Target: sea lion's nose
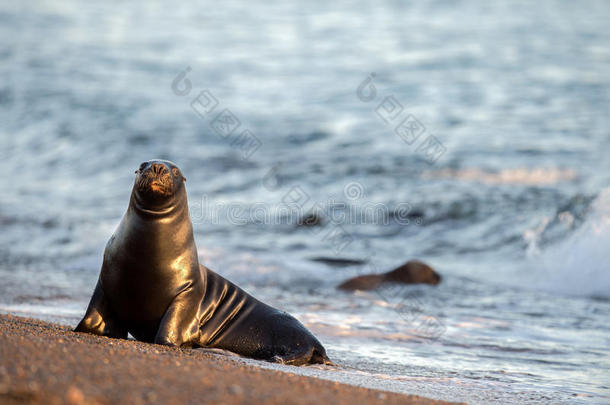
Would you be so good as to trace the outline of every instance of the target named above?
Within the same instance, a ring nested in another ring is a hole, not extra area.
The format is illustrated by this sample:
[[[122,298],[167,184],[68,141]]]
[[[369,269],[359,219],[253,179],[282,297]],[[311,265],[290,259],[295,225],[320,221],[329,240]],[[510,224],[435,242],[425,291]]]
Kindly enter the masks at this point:
[[[167,168],[161,163],[153,163],[151,166],[151,168],[152,172],[158,175],[158,174],[162,174],[163,172],[167,171]]]

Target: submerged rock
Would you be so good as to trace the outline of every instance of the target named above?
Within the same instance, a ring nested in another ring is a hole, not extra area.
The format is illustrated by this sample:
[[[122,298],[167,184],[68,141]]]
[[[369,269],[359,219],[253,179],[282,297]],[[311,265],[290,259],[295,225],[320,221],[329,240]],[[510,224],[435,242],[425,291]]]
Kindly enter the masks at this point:
[[[351,291],[356,290],[372,290],[378,288],[381,284],[391,282],[391,283],[412,284],[426,284],[435,285],[439,284],[441,280],[441,276],[437,273],[429,265],[417,260],[412,260],[391,271],[381,274],[372,274],[359,276],[349,279],[337,286],[338,289]]]

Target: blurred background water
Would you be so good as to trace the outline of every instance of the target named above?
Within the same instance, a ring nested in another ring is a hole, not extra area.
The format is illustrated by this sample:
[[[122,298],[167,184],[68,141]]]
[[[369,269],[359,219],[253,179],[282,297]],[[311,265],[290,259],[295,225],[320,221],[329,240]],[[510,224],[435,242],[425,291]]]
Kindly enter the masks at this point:
[[[134,171],[141,161],[159,157],[175,161],[185,173],[200,260],[267,303],[293,313],[320,338],[341,370],[299,369],[304,373],[397,391],[476,403],[608,403],[610,399],[610,276],[607,249],[610,242],[610,6],[605,1],[477,2],[265,2],[260,4],[191,2],[1,2],[0,9],[0,157],[3,163],[0,181],[0,311],[74,324],[81,318],[96,281],[105,244],[127,207]],[[445,277],[438,287],[412,286],[372,293],[340,294],[333,287],[343,279],[362,273],[386,271],[413,257],[427,261]],[[326,221],[316,227],[298,227],[291,217],[261,221],[255,212],[275,213],[295,190],[308,198],[302,212],[343,204],[343,212],[383,203],[384,221]],[[213,118],[226,107],[242,123],[233,135],[223,138],[213,130]],[[393,130],[409,114],[420,122],[426,132],[410,145]],[[190,105],[204,88],[218,103],[217,109],[200,117]],[[206,216],[214,207],[240,206],[239,222],[222,213],[217,221]],[[442,144],[433,163],[420,147],[430,134]],[[246,128],[258,139],[248,151],[234,138]],[[311,258],[354,259],[351,265],[335,266]],[[187,82],[177,76],[188,67]]]

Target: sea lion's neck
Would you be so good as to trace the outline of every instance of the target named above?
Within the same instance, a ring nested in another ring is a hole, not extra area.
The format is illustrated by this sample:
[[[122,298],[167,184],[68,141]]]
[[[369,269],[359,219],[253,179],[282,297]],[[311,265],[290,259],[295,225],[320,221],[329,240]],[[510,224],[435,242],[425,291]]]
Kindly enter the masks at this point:
[[[172,203],[159,208],[152,208],[144,206],[134,191],[131,197],[128,209],[124,219],[131,223],[128,234],[143,241],[147,241],[159,239],[160,244],[169,238],[179,244],[189,244],[194,243],[191,220],[189,215],[186,194],[177,195]]]
[[[151,208],[144,205],[139,201],[137,197],[132,197],[130,203],[128,212],[145,219],[165,221],[171,221],[172,218],[180,218],[188,213],[188,207],[186,203],[181,201],[177,203],[164,206],[160,208]]]

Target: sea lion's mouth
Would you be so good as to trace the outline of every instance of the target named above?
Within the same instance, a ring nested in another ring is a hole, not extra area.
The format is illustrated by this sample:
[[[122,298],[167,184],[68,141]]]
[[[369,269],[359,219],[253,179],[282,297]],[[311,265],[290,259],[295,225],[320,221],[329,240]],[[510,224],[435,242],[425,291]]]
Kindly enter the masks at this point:
[[[159,194],[166,195],[170,194],[168,188],[162,183],[158,181],[154,180],[153,180],[150,185],[150,189],[154,192]]]
[[[150,172],[146,172],[141,174],[137,182],[137,191],[143,194],[153,196],[171,196],[173,193],[173,183],[171,178],[168,173],[163,173],[159,175]]]

